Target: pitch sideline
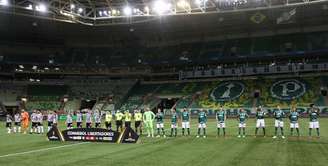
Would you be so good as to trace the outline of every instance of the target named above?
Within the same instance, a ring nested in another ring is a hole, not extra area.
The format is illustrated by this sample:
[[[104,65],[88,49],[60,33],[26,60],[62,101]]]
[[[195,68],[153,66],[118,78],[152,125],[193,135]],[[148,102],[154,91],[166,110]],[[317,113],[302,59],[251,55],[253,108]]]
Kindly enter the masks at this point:
[[[82,143],[77,143],[73,144],[65,145],[53,147],[40,149],[34,150],[23,152],[9,154],[0,156],[0,158],[2,158],[16,156],[20,155],[33,153],[45,151],[56,149],[64,148],[78,145],[90,143],[88,142],[80,142]]]

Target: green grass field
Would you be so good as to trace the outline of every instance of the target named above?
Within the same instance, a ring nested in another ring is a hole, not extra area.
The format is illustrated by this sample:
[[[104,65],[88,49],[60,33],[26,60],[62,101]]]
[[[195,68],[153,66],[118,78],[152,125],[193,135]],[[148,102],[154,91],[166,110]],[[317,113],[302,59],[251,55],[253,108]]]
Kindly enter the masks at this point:
[[[254,119],[248,119],[247,138],[237,138],[237,120],[229,119],[227,123],[227,137],[216,138],[216,124],[214,120],[209,120],[208,127],[208,138],[195,138],[196,130],[196,122],[192,126],[192,136],[188,137],[181,137],[181,128],[177,138],[149,138],[141,137],[139,144],[115,144],[103,143],[51,142],[47,141],[45,135],[39,135],[7,134],[3,123],[1,123],[0,132],[0,166],[18,166],[22,165],[29,166],[59,166],[70,165],[85,166],[110,165],[133,166],[155,165],[158,166],[173,166],[177,165],[192,166],[236,166],[236,165],[249,166],[327,166],[328,160],[328,118],[320,118],[321,132],[321,138],[308,138],[308,119],[302,119],[300,123],[302,137],[298,138],[294,137],[288,137],[289,133],[289,124],[285,121],[285,132],[288,139],[271,139],[274,129],[272,119],[266,119],[267,131],[267,137],[253,137],[255,121]],[[165,127],[170,127],[167,123]]]

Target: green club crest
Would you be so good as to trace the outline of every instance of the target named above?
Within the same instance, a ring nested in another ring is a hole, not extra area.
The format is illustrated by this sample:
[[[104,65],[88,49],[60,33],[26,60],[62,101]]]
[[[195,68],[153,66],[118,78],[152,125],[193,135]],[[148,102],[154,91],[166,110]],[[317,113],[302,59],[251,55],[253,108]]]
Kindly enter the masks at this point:
[[[228,81],[226,82],[221,82],[217,87],[213,89],[210,95],[210,96],[212,99],[212,100],[221,102],[222,101],[228,101],[233,100],[239,97],[243,94],[245,86],[242,82],[232,81]]]
[[[270,90],[271,92],[272,97],[282,100],[292,100],[300,97],[304,95],[306,91],[306,87],[305,84],[298,80],[294,79],[287,79],[285,80],[281,80],[277,82],[276,82],[272,85]]]

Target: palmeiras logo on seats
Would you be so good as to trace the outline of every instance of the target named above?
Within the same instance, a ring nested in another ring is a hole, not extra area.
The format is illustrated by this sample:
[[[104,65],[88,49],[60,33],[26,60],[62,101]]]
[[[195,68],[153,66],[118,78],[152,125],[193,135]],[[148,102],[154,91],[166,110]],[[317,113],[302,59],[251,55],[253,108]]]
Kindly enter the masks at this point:
[[[306,88],[305,84],[298,80],[294,79],[288,79],[284,80],[281,80],[277,82],[274,83],[271,87],[271,93],[272,97],[282,100],[292,100],[300,97],[303,96],[306,91]]]
[[[225,82],[221,82],[217,87],[213,89],[210,95],[213,101],[226,101],[233,100],[239,97],[243,94],[245,86],[242,82],[234,81],[227,81]]]

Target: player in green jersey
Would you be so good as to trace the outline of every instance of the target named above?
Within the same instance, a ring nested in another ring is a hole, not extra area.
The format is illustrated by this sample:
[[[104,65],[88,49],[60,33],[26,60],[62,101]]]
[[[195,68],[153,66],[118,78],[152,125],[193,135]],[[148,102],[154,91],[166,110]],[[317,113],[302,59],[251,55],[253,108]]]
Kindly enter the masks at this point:
[[[182,112],[181,120],[182,126],[182,134],[184,137],[185,133],[185,129],[187,129],[188,135],[189,137],[190,133],[190,114],[188,110],[186,109],[188,108],[184,108]]]
[[[155,115],[152,111],[151,112],[149,108],[146,108],[146,112],[143,115],[143,119],[147,132],[148,136],[146,137],[154,137],[153,122],[155,118]]]
[[[289,116],[290,124],[290,135],[293,136],[293,130],[296,129],[298,137],[299,135],[300,137],[299,128],[299,124],[298,122],[299,114],[296,109],[296,107],[293,107],[291,110],[291,112]]]
[[[207,116],[205,110],[201,109],[200,110],[198,114],[198,133],[197,138],[201,137],[200,136],[201,129],[203,129],[203,137],[206,138],[206,130]]]
[[[245,131],[246,125],[246,121],[248,117],[248,115],[246,111],[242,108],[241,108],[238,115],[238,119],[239,123],[238,128],[239,129],[238,132],[238,138],[240,138],[241,136],[241,130],[243,130],[242,136],[244,138],[246,136]]]
[[[279,127],[281,132],[281,136],[284,140],[285,137],[284,135],[283,128],[284,124],[283,119],[285,115],[285,113],[281,110],[280,106],[277,106],[277,109],[275,109],[273,115],[274,115],[275,123],[275,135],[273,137],[274,139],[277,138],[277,134]]]
[[[255,110],[257,110],[256,113],[256,123],[255,136],[257,136],[258,130],[260,128],[264,129],[263,130],[263,134],[265,138],[266,133],[265,132],[265,123],[264,119],[265,115],[266,115],[261,106],[260,106]]]
[[[178,115],[175,108],[174,107],[171,111],[171,135],[169,136],[173,137],[173,131],[174,133],[174,137],[178,136],[177,135],[178,119]]]
[[[222,106],[221,106],[219,110],[219,111],[216,112],[217,128],[217,133],[218,137],[220,134],[220,130],[222,127],[224,137],[226,133],[225,131],[225,127],[226,113]]]
[[[158,108],[158,112],[156,114],[156,118],[155,116],[156,121],[157,133],[157,137],[160,137],[160,129],[162,132],[162,134],[164,138],[166,137],[164,127],[164,115],[161,110],[162,109]]]
[[[317,132],[317,136],[319,137],[320,136],[319,125],[319,120],[318,122],[319,114],[319,108],[315,107],[314,104],[312,104],[310,105],[309,116],[310,120],[309,125],[309,135],[310,137],[312,133],[312,129],[314,129],[315,128]]]

